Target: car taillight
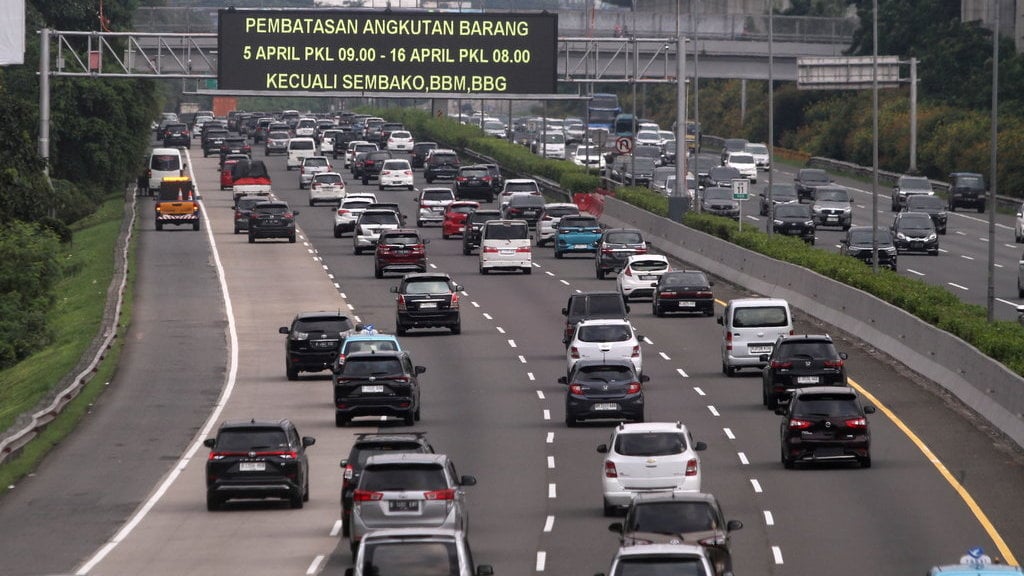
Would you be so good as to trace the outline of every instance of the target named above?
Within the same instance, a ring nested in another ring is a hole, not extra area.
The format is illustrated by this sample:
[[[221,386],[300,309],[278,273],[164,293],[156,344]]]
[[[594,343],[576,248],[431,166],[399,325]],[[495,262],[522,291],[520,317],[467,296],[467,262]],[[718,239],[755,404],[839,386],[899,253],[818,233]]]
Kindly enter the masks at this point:
[[[289,212],[282,214],[282,218],[289,219],[290,219],[294,218],[293,213]]]
[[[617,478],[617,470],[614,462],[610,461],[605,461],[604,469],[605,477],[608,478]]]
[[[627,394],[635,394],[641,392],[641,384],[638,382],[631,382],[627,387]]]
[[[583,387],[579,384],[572,384],[569,388],[569,393],[576,395],[583,395]]]
[[[825,360],[823,363],[824,367],[831,368],[840,368],[844,365],[844,361],[840,359],[841,360]]]
[[[403,171],[403,174],[407,176],[411,176],[412,175],[412,171],[410,170],[407,170]]]
[[[486,253],[498,253],[498,249],[493,247],[484,247],[483,252]]]
[[[554,219],[552,217],[548,215],[543,215],[545,216],[541,217],[541,220],[546,221],[550,221]]]
[[[707,291],[700,291],[696,293],[697,298],[698,297],[705,298],[710,298],[713,296],[711,292]]]
[[[346,356],[344,353],[340,353],[337,359],[339,364],[343,364],[345,360]]]
[[[482,178],[482,180],[489,183],[492,181],[492,177],[488,176],[486,176]]]
[[[452,293],[450,303],[450,308],[455,309],[459,308],[460,295],[457,293]]]
[[[357,502],[370,501],[377,501],[382,500],[383,496],[383,492],[375,492],[363,490],[355,490],[353,493],[353,501]]]
[[[795,418],[791,418],[788,423],[788,428],[795,430],[802,430],[808,428],[812,425],[812,422]]]
[[[337,213],[339,216],[343,216],[349,214],[350,212],[350,210],[346,209],[339,209],[338,208]]]
[[[793,363],[789,361],[772,361],[770,365],[772,369],[787,369],[792,367]]]
[[[231,457],[246,456],[248,453],[243,452],[217,451],[211,451],[208,457],[208,460],[218,460],[222,459],[226,457]]]
[[[631,356],[634,358],[640,357],[641,352],[640,351],[640,347],[639,345],[635,345],[632,350],[632,352]]]
[[[635,254],[646,254],[647,252],[647,248],[645,247],[641,247],[643,248],[636,248],[635,250]]]
[[[576,359],[580,358],[580,356],[578,348],[574,346],[573,345],[570,349],[570,357]]]
[[[733,334],[730,332],[726,332],[725,339],[726,345],[726,349],[729,351],[733,350]]]
[[[613,253],[613,249],[609,248],[602,248],[601,251],[601,253],[605,255],[609,255]]]
[[[424,499],[429,501],[444,500],[454,500],[455,496],[455,489],[445,489],[443,490],[428,491],[424,492]]]
[[[240,211],[235,210],[235,218],[238,219],[243,217],[245,215]]]
[[[847,419],[844,423],[848,428],[852,428],[863,429],[867,428],[867,421],[865,417],[859,417],[857,418]]]
[[[408,383],[411,379],[407,376],[396,376],[391,379],[397,382]]]
[[[456,183],[457,182],[463,182],[467,181],[467,178],[462,176],[459,176],[455,178]]]
[[[692,458],[686,463],[685,476],[696,476],[698,471],[698,462],[696,458]]]
[[[632,277],[632,273],[631,269],[627,267],[624,271],[625,275],[628,276]]]
[[[404,295],[399,294],[397,298],[396,297],[397,305],[399,310],[405,310],[406,308],[406,301]]]
[[[678,294],[674,291],[663,291],[658,294],[662,298],[669,298],[674,297]],[[731,335],[727,335],[727,343],[731,342]],[[731,349],[731,344],[728,344],[728,348]]]
[[[267,452],[255,452],[255,456],[275,456],[280,458],[289,459],[298,459],[298,454],[294,451],[269,451]]]
[[[531,253],[533,249],[529,246],[521,246],[516,248],[516,252],[519,253]]]

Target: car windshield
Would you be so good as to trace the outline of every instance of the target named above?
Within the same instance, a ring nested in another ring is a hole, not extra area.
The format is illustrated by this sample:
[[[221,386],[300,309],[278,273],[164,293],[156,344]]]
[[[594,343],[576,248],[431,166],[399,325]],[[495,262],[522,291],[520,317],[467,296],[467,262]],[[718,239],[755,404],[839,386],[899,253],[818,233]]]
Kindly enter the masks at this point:
[[[296,321],[292,332],[335,334],[340,334],[348,331],[352,329],[352,325],[351,320],[344,318],[304,318]]]
[[[926,178],[920,177],[909,177],[907,178],[900,178],[899,185],[900,189],[904,191],[915,191],[932,192],[931,182]]]
[[[326,184],[337,184],[342,182],[342,177],[338,174],[322,174],[314,177],[314,179],[317,183]]]
[[[282,215],[289,212],[289,209],[287,205],[275,204],[264,204],[255,206],[253,210],[262,214],[277,215]]]
[[[668,262],[656,259],[650,259],[648,260],[635,260],[630,263],[630,268],[635,271],[657,271],[666,270],[668,267]]]
[[[772,201],[777,203],[782,202],[795,201],[797,197],[795,189],[789,185],[774,185],[771,190]],[[766,198],[768,194],[767,188],[763,194]]]
[[[629,341],[632,337],[632,330],[626,325],[583,325],[578,328],[577,340],[584,342],[622,342]]]
[[[287,435],[283,429],[276,427],[272,428],[259,428],[227,429],[223,430],[218,434],[215,446],[217,451],[238,452],[247,452],[255,450],[284,447],[288,446]]]
[[[291,140],[289,146],[290,150],[314,150],[314,142],[311,140]]]
[[[325,167],[329,164],[326,158],[318,157],[308,157],[304,160],[303,165],[305,167]]]
[[[579,315],[586,314],[588,310],[588,301],[590,314],[612,314],[625,313],[622,297],[618,294],[592,294],[584,297],[578,297],[573,299],[570,311],[571,315]]]
[[[637,433],[626,433],[617,435],[614,448],[615,452],[622,455],[643,457],[672,455],[683,453],[687,448],[687,443],[683,434],[674,432],[639,432]]]
[[[363,209],[369,204],[374,203],[369,199],[353,199],[349,200],[345,200],[342,204],[341,207],[348,210],[357,209]]]
[[[406,283],[404,290],[404,294],[446,294],[451,292],[449,283],[443,280],[422,280],[420,281],[414,281]]]
[[[612,576],[707,576],[704,571],[703,563],[699,557],[695,556],[684,557],[680,556],[643,556],[622,558],[617,565],[615,572]]]
[[[785,308],[781,306],[759,306],[757,307],[743,307],[735,309],[733,317],[733,327],[782,327],[788,325],[788,316]]]
[[[768,149],[766,145],[762,144],[747,144],[745,147],[745,151],[752,154],[768,154]]]
[[[507,182],[503,191],[504,193],[513,192],[534,192],[539,191],[538,186],[532,182],[527,183],[511,182]]]
[[[474,178],[481,178],[485,177],[489,175],[489,171],[485,168],[474,168],[470,169],[461,169],[459,176],[463,177]]]
[[[180,158],[177,154],[173,155],[153,154],[151,161],[151,167],[153,170],[164,171],[178,170],[180,167]]]
[[[364,547],[363,565],[362,574],[377,576],[458,576],[462,573],[459,567],[458,551],[454,542],[430,541],[417,542],[403,541],[387,541],[379,542],[371,540]]]
[[[244,197],[239,199],[236,203],[236,209],[243,211],[247,210],[251,210],[254,205],[261,202],[266,201],[262,198],[246,198]]]
[[[342,371],[342,376],[351,377],[387,376],[403,373],[401,361],[397,358],[351,357],[346,359]]]
[[[642,235],[638,232],[615,232],[605,235],[604,242],[611,244],[639,244],[643,243]]]
[[[868,245],[874,242],[871,228],[858,230],[852,230],[850,236],[850,243],[860,245]],[[888,229],[880,228],[877,231],[877,240],[880,245],[892,244],[892,237],[891,233]]]
[[[807,183],[813,182],[828,183],[829,179],[827,173],[821,170],[807,170],[799,174],[800,180]]]
[[[713,200],[717,201],[726,200],[733,200],[733,192],[731,188],[709,188],[704,191],[704,198],[707,200]]]
[[[579,214],[579,208],[574,206],[568,206],[562,207],[549,207],[545,208],[545,215],[555,218],[560,218],[568,215]]]
[[[810,218],[810,211],[806,205],[788,204],[782,204],[775,208],[775,214],[777,218],[798,217]]]
[[[390,340],[365,340],[363,341],[346,341],[342,352],[347,355],[359,352],[394,351],[398,350],[396,343]]]
[[[899,228],[907,230],[924,230],[932,228],[933,226],[931,219],[927,214],[905,214],[900,220]]]
[[[744,164],[753,164],[754,160],[753,156],[746,154],[733,154],[729,156],[729,162],[733,163]]]
[[[406,131],[394,131],[389,135],[394,139],[411,139],[411,134]]]
[[[413,245],[420,244],[421,241],[418,235],[414,233],[404,233],[400,234],[389,234],[380,238],[379,242],[388,245]]]
[[[636,380],[631,366],[623,365],[589,365],[581,367],[577,375],[577,380],[582,381],[592,381],[608,383],[617,382],[630,382]]]
[[[446,189],[441,190],[424,190],[422,200],[435,201],[453,200],[454,196],[453,191]]]
[[[828,202],[847,203],[851,201],[848,193],[846,190],[838,189],[819,189],[815,194],[816,201]]]
[[[508,224],[503,223],[495,225],[490,225],[485,228],[485,239],[490,240],[524,240],[529,238],[529,227],[523,224]]]
[[[704,273],[694,272],[676,272],[674,273],[668,273],[663,276],[662,281],[662,285],[681,286],[708,287],[708,281]]]
[[[429,463],[416,464],[406,463],[397,463],[393,464],[372,464],[365,469],[359,484],[359,489],[379,492],[386,491],[426,491],[443,490],[449,488],[441,464]],[[420,574],[415,571],[409,574]]]
[[[634,506],[627,529],[636,532],[648,532],[664,534],[678,534],[716,530],[718,526],[716,515],[711,505],[706,502],[661,502],[645,504],[638,504]]]
[[[475,210],[478,207],[474,205],[467,205],[461,204],[459,205],[452,205],[447,212],[451,213],[462,214],[467,214]]]
[[[408,161],[404,160],[389,160],[384,163],[383,169],[388,170],[411,170],[411,166],[409,165]]]
[[[817,359],[824,359],[835,358],[838,356],[832,343],[827,341],[807,342],[800,341],[796,342],[785,342],[779,345],[776,358],[794,358],[801,357]]]
[[[983,179],[977,176],[972,176],[962,175],[956,178],[956,187],[977,189],[980,190],[984,189],[984,183]]]
[[[862,415],[855,399],[849,395],[834,395],[816,396],[808,398],[800,397],[793,407],[792,415],[796,417],[821,416],[834,416],[845,417]]]

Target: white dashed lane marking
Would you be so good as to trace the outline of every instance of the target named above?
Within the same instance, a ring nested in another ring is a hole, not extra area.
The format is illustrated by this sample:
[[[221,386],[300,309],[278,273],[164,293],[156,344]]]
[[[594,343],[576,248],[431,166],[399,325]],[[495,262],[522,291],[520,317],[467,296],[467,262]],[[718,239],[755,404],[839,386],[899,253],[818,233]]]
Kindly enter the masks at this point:
[[[497,331],[502,334],[505,334],[505,330],[501,327],[499,326],[495,328],[497,329]]]
[[[548,409],[544,409],[543,412],[543,418],[545,421],[549,421],[551,417],[550,416],[550,410]]]
[[[775,563],[780,565],[784,564],[782,555],[781,548],[777,546],[772,546],[772,551]]]
[[[546,436],[546,442],[547,444],[551,444],[554,442],[555,434],[554,432],[548,432]]]
[[[758,480],[756,479],[750,479],[753,488],[755,493],[762,493],[763,491],[761,486]]]
[[[699,387],[693,387],[694,391],[700,396],[706,396],[706,393]]]
[[[659,352],[659,354],[664,360],[668,361],[672,360],[671,359],[667,354],[663,352]]]
[[[555,519],[554,515],[549,515],[546,519],[544,527],[543,532],[548,533],[552,531]]]
[[[742,465],[747,465],[750,463],[749,462],[744,452],[738,452],[737,454],[740,461]]]
[[[508,339],[507,341],[510,347],[512,348],[516,348],[517,346],[514,340],[512,339]]]
[[[554,469],[555,467],[555,460],[554,456],[548,456],[547,459],[547,465],[548,469]]]
[[[548,498],[550,499],[554,499],[557,497],[557,493],[556,484],[551,482],[548,486]]]
[[[535,381],[535,377],[533,373],[531,372],[527,372],[527,376],[530,381]]]
[[[773,515],[771,511],[765,510],[763,512],[766,526],[774,526],[774,520]]]
[[[688,378],[688,375],[683,369],[679,368],[677,369],[677,373],[681,376],[685,378]]]
[[[484,318],[489,320],[493,320],[492,316],[487,313],[484,313],[482,314]]]
[[[728,439],[733,440],[735,440],[735,436],[733,432],[732,432],[730,428],[723,428],[723,431]]]
[[[544,398],[545,400],[545,396],[543,392],[544,391],[538,390],[536,392],[539,399],[543,400]]]
[[[536,561],[536,572],[542,572],[545,570],[546,560],[546,552],[542,551],[538,551]]]
[[[712,405],[707,406],[707,407],[709,411],[712,415],[717,417],[720,416],[719,411],[718,413],[717,409]]]

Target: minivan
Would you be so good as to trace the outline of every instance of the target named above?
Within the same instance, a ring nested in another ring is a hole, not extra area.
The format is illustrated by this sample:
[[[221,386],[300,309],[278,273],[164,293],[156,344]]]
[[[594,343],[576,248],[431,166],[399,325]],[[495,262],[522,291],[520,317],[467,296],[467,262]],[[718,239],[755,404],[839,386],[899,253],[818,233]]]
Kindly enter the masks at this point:
[[[493,269],[521,270],[525,274],[532,274],[532,251],[529,224],[524,220],[493,220],[485,223],[482,229],[481,234],[479,269],[481,274],[487,274]]]
[[[147,195],[154,191],[159,190],[162,179],[166,177],[177,177],[185,175],[185,166],[179,149],[173,148],[154,148],[151,153],[147,165],[148,188]]]
[[[317,155],[317,150],[315,142],[311,137],[299,137],[290,139],[287,146],[287,162],[286,167],[289,171],[299,167],[302,161],[302,158]]]
[[[788,303],[785,299],[762,298],[731,299],[727,304],[724,313],[716,319],[718,323],[723,326],[723,338],[721,346],[722,372],[729,377],[734,376],[739,369],[747,367],[761,369],[766,365],[761,359],[761,355],[771,355],[776,339],[793,334],[793,317]]]

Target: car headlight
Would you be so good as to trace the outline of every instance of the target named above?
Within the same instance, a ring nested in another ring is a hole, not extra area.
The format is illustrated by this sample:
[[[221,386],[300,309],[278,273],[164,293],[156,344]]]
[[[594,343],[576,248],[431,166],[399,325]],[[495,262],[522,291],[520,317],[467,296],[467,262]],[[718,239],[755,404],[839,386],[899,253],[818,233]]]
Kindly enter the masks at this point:
[[[822,208],[817,206],[814,206],[813,205],[812,210],[815,214],[819,214],[821,213],[823,209]]]
[[[847,208],[840,209],[842,213],[845,214],[852,212],[852,208],[847,207]]]
[[[783,221],[776,219],[774,220],[773,221],[774,225],[780,225],[784,222]]]
[[[937,239],[937,234],[935,233],[931,233],[927,238],[926,242],[927,241],[933,241]]]
[[[902,240],[906,240],[907,238],[905,234],[901,233],[897,233],[896,238]]]
[[[811,227],[813,227],[814,223],[812,220],[809,220],[804,222],[804,226]]]

